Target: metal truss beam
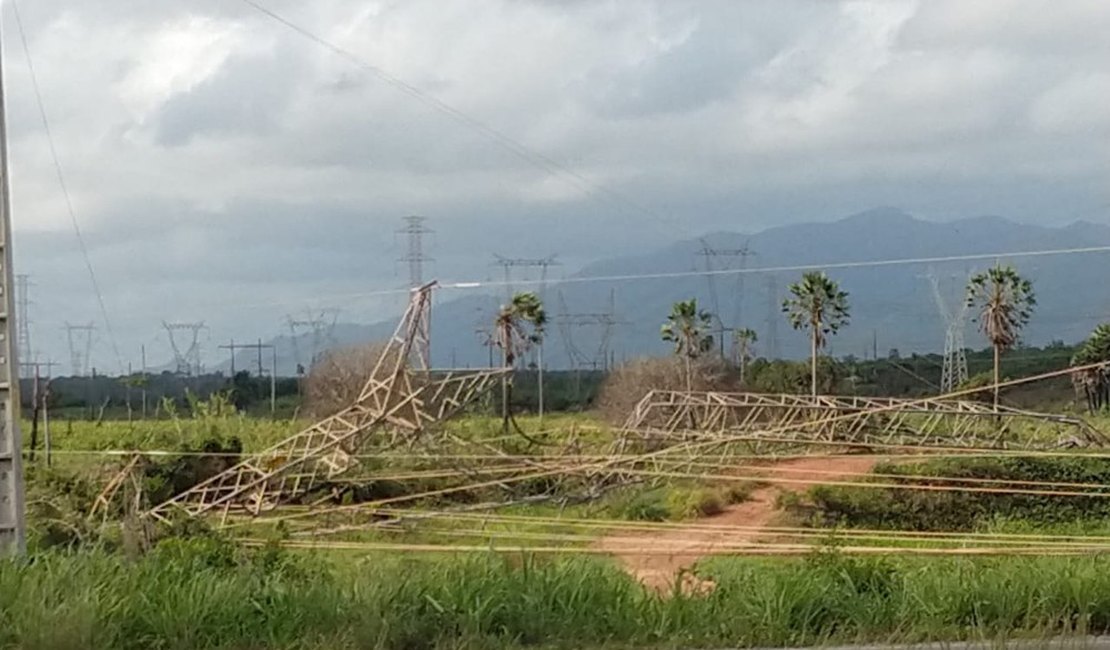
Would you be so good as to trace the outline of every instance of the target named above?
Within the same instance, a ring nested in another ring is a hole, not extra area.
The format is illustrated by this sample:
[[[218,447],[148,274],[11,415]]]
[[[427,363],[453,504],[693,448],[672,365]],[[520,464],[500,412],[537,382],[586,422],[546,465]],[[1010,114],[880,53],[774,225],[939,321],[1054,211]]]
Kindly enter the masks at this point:
[[[453,415],[500,380],[509,369],[487,369],[472,371],[432,371],[427,368],[425,355],[433,282],[414,290],[408,308],[355,403],[200,484],[149,511],[146,515],[165,522],[177,510],[193,517],[219,513],[223,522],[231,512],[256,515],[304,495],[358,464],[355,455],[368,445],[393,446],[415,441],[420,431]],[[417,371],[410,370],[410,361],[416,361]]]
[[[989,405],[970,401],[934,399],[901,399],[842,396],[810,396],[746,393],[651,391],[637,404],[624,426],[627,435],[646,439],[741,436],[758,443],[761,437],[770,442],[828,442],[949,447],[1035,449],[1061,446],[1061,442],[1081,446],[1108,445],[1110,440],[1078,418],[1000,407],[997,411]]]

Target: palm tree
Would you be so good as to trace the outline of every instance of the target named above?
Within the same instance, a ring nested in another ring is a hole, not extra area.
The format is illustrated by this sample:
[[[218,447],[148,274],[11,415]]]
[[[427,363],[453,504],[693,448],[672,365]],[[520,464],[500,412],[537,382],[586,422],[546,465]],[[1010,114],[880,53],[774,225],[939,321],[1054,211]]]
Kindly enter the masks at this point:
[[[684,358],[686,389],[692,391],[692,362],[704,353],[712,349],[713,337],[708,333],[712,325],[712,317],[707,311],[699,311],[696,299],[692,298],[690,300],[677,302],[673,304],[671,313],[661,328],[661,338],[665,341],[674,343],[674,353]]]
[[[734,342],[740,374],[740,381],[743,386],[745,379],[747,362],[750,360],[752,352],[752,345],[758,341],[757,333],[753,329],[747,328],[741,328],[733,331],[733,336]]]
[[[976,318],[981,330],[993,348],[993,400],[995,411],[999,405],[1000,357],[1002,352],[1011,348],[1019,341],[1020,331],[1028,322],[1036,303],[1031,282],[1021,277],[1012,267],[997,265],[972,277],[967,286],[967,306],[979,309]]]
[[[1110,402],[1110,366],[1100,365],[1074,372],[1071,378],[1078,394],[1083,393],[1089,410],[1092,414],[1101,410]],[[1087,340],[1073,356],[1071,362],[1072,367],[1088,366],[1110,363],[1110,324],[1104,323],[1097,326]]]
[[[519,355],[541,341],[546,320],[546,316],[542,303],[536,294],[531,292],[521,292],[514,295],[510,304],[502,306],[495,318],[493,343],[502,350],[504,367],[512,369]],[[503,428],[508,433],[510,422],[515,423],[512,419],[510,409],[512,385],[511,372],[502,378],[502,406]]]
[[[825,346],[828,336],[836,334],[840,329],[848,324],[849,316],[848,293],[840,290],[838,283],[828,278],[824,272],[805,272],[801,281],[790,285],[789,289],[791,296],[784,300],[782,309],[787,316],[793,328],[797,330],[807,329],[810,333],[811,351],[811,396],[817,396],[817,384],[818,352]]]

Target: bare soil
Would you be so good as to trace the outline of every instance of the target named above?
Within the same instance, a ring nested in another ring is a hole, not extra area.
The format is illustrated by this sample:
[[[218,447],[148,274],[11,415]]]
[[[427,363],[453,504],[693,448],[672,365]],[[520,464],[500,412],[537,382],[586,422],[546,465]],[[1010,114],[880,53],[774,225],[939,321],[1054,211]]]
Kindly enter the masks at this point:
[[[707,526],[739,526],[756,529],[771,526],[778,513],[775,506],[778,495],[783,492],[801,492],[814,485],[837,480],[849,475],[870,471],[879,459],[873,456],[797,458],[774,465],[795,470],[781,476],[802,482],[776,485],[755,490],[745,502],[727,507],[721,514],[695,520],[689,529],[683,527],[646,533],[622,533],[601,539],[597,545],[616,557],[627,571],[647,587],[668,593],[681,578],[683,590],[701,591],[712,589],[712,584],[697,580],[685,572],[701,558],[719,551],[722,545],[748,541],[766,541],[767,537],[756,532],[707,530]],[[653,549],[653,554],[643,554],[644,547]],[[664,549],[672,550],[673,554],[659,554]],[[807,474],[804,470],[813,470],[820,473]]]

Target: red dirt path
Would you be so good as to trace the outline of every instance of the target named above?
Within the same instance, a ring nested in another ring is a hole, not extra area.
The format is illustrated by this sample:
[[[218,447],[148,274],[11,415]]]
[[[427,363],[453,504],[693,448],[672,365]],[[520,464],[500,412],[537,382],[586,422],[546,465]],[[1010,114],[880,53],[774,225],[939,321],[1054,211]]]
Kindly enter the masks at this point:
[[[707,530],[693,527],[689,529],[679,528],[647,533],[624,532],[599,540],[598,547],[609,552],[618,559],[626,570],[648,587],[661,591],[669,591],[677,578],[701,558],[711,554],[723,543],[766,540],[766,536],[745,532]],[[727,507],[722,513],[691,522],[698,526],[710,525],[761,528],[771,525],[776,515],[775,501],[780,492],[800,492],[814,485],[871,470],[878,460],[874,456],[820,457],[790,460],[774,465],[795,470],[816,470],[822,472],[810,474],[803,471],[793,471],[780,476],[804,482],[775,485],[755,490],[745,502]],[[645,548],[674,549],[671,555],[636,553]],[[712,585],[692,584],[683,588],[706,589]]]

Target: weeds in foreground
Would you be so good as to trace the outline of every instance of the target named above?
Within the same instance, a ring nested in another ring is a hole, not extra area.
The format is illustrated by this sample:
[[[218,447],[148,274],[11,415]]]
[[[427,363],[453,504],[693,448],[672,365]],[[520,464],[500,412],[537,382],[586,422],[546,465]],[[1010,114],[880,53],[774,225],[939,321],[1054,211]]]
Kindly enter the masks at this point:
[[[0,564],[0,647],[43,648],[313,648],[383,648],[694,645],[702,648],[805,644],[832,641],[947,639],[1110,631],[1110,557],[910,560],[855,559],[827,550],[803,560],[750,560],[719,558],[707,561],[698,572],[718,585],[710,594],[662,597],[643,589],[606,560],[486,556],[420,557],[379,555],[340,566],[270,548],[248,553],[215,539],[168,540],[137,561],[97,552],[41,554],[28,562]]]

